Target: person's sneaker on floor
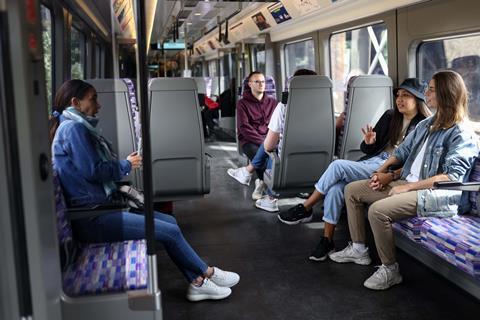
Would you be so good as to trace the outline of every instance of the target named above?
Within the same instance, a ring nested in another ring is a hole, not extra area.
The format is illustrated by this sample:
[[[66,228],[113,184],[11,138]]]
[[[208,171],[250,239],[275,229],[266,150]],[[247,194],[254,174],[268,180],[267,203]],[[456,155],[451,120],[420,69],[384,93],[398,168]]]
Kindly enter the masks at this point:
[[[302,222],[304,223],[309,222],[312,220],[313,216],[313,210],[307,211],[303,204],[299,204],[283,212],[279,213],[277,216],[280,221],[286,224],[291,225],[295,225]]]
[[[333,241],[328,241],[330,240],[326,237],[322,237],[322,238],[310,256],[309,259],[315,261],[323,261],[327,259],[328,255],[334,252],[334,245]]]
[[[209,279],[216,284],[218,286],[223,287],[227,287],[229,288],[234,286],[239,282],[240,278],[240,276],[236,273],[222,270],[216,267],[213,267],[214,270],[212,275]]]
[[[205,278],[200,286],[197,286],[193,284],[189,285],[186,297],[189,301],[198,301],[211,299],[212,300],[218,300],[226,298],[232,293],[231,289],[227,287],[222,287],[217,285],[212,281],[207,278]]]
[[[248,186],[250,183],[252,175],[253,174],[249,173],[246,167],[235,168],[229,168],[227,171],[228,175],[230,176],[236,180],[240,183]]]
[[[252,194],[252,199],[254,200],[258,200],[263,197],[265,190],[266,192],[267,187],[263,180],[257,179],[255,181],[255,188]]]
[[[384,265],[378,266],[378,270],[370,277],[364,282],[364,286],[370,289],[375,290],[385,290],[393,286],[402,282],[402,277],[399,271],[398,263],[396,263],[388,266]]]
[[[271,212],[275,212],[279,211],[277,200],[276,198],[273,198],[267,195],[265,196],[264,196],[255,202],[255,206],[260,209]]]
[[[369,265],[371,262],[371,257],[370,259],[368,248],[365,248],[365,251],[361,252],[353,248],[353,245],[350,241],[348,245],[345,249],[335,252],[329,255],[330,259],[336,262],[341,263],[353,262],[357,264],[364,265]]]

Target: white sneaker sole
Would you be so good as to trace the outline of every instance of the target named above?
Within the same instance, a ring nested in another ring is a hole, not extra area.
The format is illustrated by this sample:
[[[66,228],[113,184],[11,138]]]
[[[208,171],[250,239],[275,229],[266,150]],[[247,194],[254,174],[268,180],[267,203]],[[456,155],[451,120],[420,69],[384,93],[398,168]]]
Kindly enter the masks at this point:
[[[277,218],[283,223],[289,225],[295,225],[301,223],[307,223],[311,221],[312,221],[313,217],[313,213],[311,216],[298,220],[294,221],[290,221],[284,220],[279,216],[281,215],[277,215]]]
[[[345,258],[337,257],[330,255],[329,254],[329,258],[333,261],[339,263],[348,263],[352,262],[359,265],[367,265],[371,264],[371,258],[362,258],[358,259],[352,258]]]
[[[313,255],[309,257],[309,260],[320,262],[318,261],[324,261],[328,258],[330,254],[335,252],[335,250],[332,250],[328,252],[325,256],[318,258],[314,256]]]
[[[237,178],[237,177],[232,174],[227,170],[227,174],[241,184],[249,186],[250,185],[250,181],[249,179],[248,184],[247,182],[243,182]]]
[[[255,207],[262,210],[269,212],[277,212],[280,210],[277,208],[263,207],[259,205],[258,206],[256,202],[255,205]]]
[[[252,200],[256,201],[257,200],[261,199],[263,196],[263,194],[254,194],[256,193],[252,194]]]
[[[391,283],[386,286],[371,286],[364,282],[364,286],[369,289],[374,290],[385,290],[390,288],[395,285],[400,284],[403,280],[404,279],[400,276],[401,277],[397,279]]]
[[[231,291],[228,293],[226,293],[222,295],[213,295],[205,294],[191,295],[187,295],[186,297],[188,301],[195,302],[205,300],[219,300],[224,299],[231,295]]]

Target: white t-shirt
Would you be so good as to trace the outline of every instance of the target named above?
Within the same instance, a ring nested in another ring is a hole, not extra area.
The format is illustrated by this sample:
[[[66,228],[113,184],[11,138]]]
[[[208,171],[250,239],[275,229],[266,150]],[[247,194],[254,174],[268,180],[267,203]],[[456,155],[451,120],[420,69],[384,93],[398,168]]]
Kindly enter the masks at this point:
[[[425,152],[428,140],[428,138],[427,138],[412,164],[410,171],[410,174],[405,179],[409,182],[416,182],[419,180],[422,162],[423,162]]]
[[[283,103],[279,102],[275,108],[270,119],[269,126],[268,124],[268,129],[276,133],[279,133],[279,142],[277,147],[278,153],[280,156],[282,145],[284,128],[285,124],[286,107]]]

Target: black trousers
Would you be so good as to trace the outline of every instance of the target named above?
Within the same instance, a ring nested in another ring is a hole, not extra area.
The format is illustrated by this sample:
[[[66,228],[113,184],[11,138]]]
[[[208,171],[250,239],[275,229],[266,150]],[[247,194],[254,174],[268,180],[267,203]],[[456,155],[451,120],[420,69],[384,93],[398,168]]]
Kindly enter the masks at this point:
[[[254,158],[260,146],[256,144],[251,143],[247,143],[243,145],[242,148],[243,151],[250,161]],[[259,179],[263,181],[263,177],[264,169],[255,169],[256,172]]]

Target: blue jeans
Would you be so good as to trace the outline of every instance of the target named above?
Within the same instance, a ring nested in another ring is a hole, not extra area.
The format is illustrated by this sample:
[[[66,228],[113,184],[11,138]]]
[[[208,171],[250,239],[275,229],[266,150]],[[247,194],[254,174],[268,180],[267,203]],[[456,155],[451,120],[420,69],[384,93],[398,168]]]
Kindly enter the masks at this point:
[[[81,219],[72,221],[72,227],[74,231],[75,238],[81,242],[99,243],[106,242],[117,242],[127,240],[136,240],[145,238],[145,218],[143,214],[138,214],[130,212],[116,212],[91,218]],[[204,274],[207,270],[208,266],[197,254],[191,247],[185,239],[174,217],[158,212],[154,212],[155,236],[155,240],[163,244],[169,256],[182,272],[189,282]]]
[[[335,225],[338,223],[344,203],[344,188],[348,183],[359,180],[368,179],[372,173],[382,165],[388,157],[388,153],[385,152],[379,155],[363,161],[336,160],[331,163],[315,185],[315,189],[319,192],[325,195],[324,202],[324,213],[323,220],[328,223]]]
[[[269,156],[265,151],[264,146],[265,145],[261,144],[254,157],[251,161],[252,166],[254,167],[257,172],[260,170],[263,172],[268,169],[271,169],[272,165],[272,161]],[[271,196],[275,198],[276,194],[268,188],[266,191],[266,194]]]

